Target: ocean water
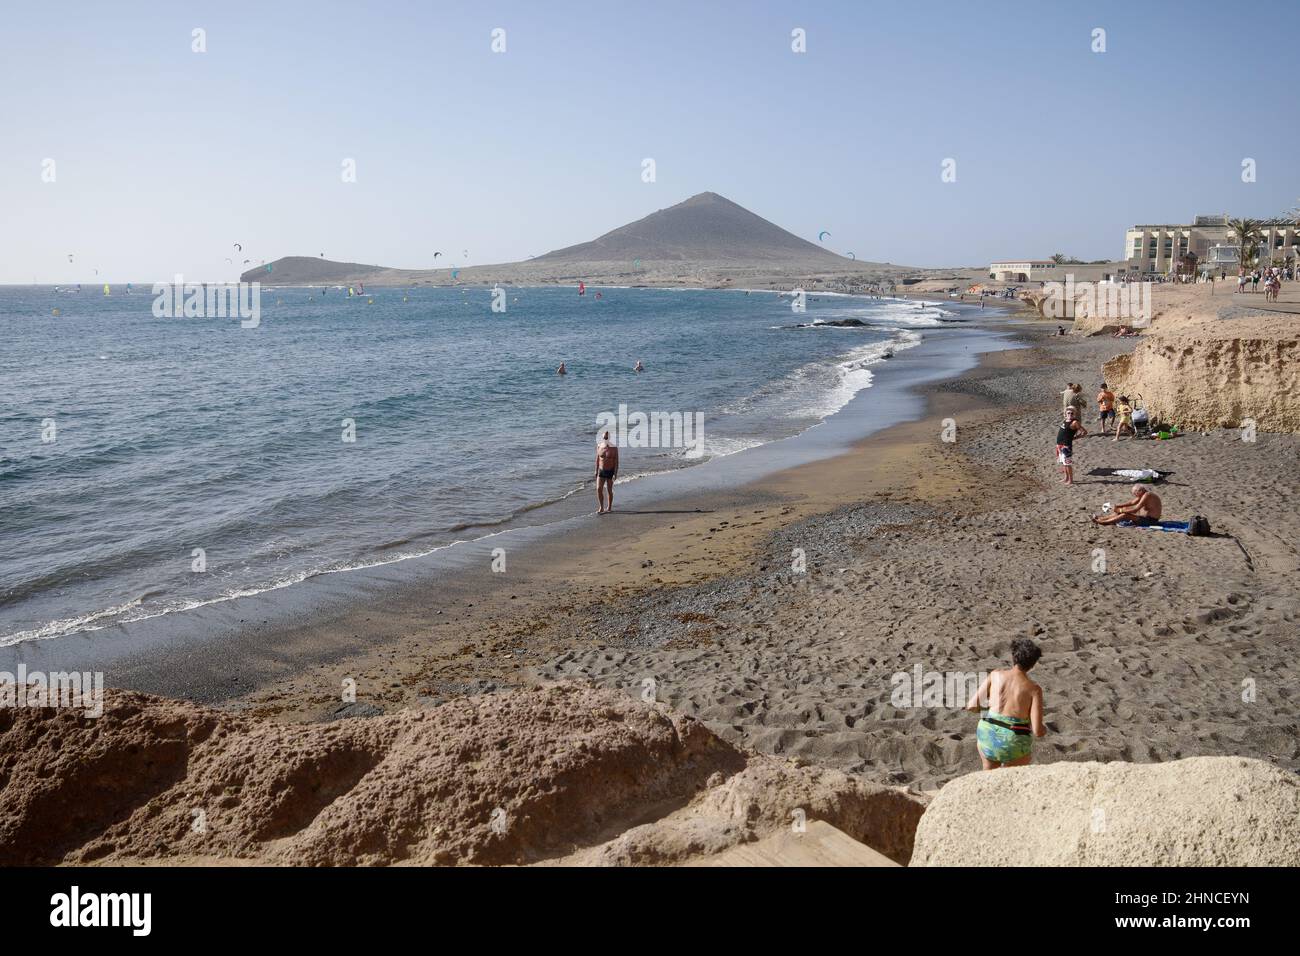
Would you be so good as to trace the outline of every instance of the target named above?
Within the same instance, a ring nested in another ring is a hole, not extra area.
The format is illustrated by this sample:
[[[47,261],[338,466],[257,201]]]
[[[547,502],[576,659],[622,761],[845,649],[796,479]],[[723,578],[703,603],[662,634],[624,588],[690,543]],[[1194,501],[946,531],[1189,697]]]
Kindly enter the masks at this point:
[[[623,447],[620,484],[796,434],[823,420],[872,383],[873,367],[960,317],[952,307],[821,294],[808,296],[805,314],[772,292],[594,288],[508,288],[505,313],[491,311],[491,289],[377,290],[355,299],[336,289],[262,288],[260,327],[244,330],[235,318],[154,318],[148,287],[107,297],[89,285],[80,294],[35,287],[0,287],[0,646],[103,628],[293,584],[314,575],[396,561],[525,521],[541,506],[579,494],[590,495],[598,416],[619,411],[702,416],[702,440],[683,447]],[[859,329],[817,325],[846,317],[867,323]]]

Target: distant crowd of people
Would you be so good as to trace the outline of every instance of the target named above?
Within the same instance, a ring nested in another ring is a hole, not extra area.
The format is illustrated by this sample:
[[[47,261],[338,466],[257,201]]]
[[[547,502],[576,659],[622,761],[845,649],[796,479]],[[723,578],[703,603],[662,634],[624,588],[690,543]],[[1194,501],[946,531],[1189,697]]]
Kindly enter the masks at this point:
[[[1293,281],[1293,271],[1288,267],[1272,267],[1264,270],[1257,268],[1249,273],[1244,269],[1239,271],[1237,293],[1246,293],[1248,285],[1250,293],[1257,293],[1262,283],[1267,301],[1277,301],[1283,281]]]
[[[1083,423],[1084,413],[1087,403],[1082,391],[1082,384],[1069,383],[1062,393],[1062,420],[1057,433],[1055,451],[1057,463],[1062,468],[1062,479],[1065,484],[1073,484],[1073,441],[1089,434]],[[1103,381],[1096,396],[1101,435],[1110,437],[1117,442],[1122,437],[1137,437],[1134,421],[1134,405],[1127,395],[1117,396]]]

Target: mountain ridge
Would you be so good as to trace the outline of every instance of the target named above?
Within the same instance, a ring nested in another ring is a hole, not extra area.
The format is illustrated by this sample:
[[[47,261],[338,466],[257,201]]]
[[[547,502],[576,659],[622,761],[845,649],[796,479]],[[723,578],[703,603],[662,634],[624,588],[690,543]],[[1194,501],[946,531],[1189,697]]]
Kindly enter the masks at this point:
[[[572,282],[580,279],[640,285],[728,285],[739,282],[783,287],[812,276],[833,277],[840,284],[908,271],[905,267],[846,258],[792,233],[715,192],[702,192],[582,243],[559,248],[525,261],[492,265],[419,269],[400,269],[292,255],[243,273],[241,280],[288,285],[363,281],[371,285],[440,285],[488,283],[539,284]]]

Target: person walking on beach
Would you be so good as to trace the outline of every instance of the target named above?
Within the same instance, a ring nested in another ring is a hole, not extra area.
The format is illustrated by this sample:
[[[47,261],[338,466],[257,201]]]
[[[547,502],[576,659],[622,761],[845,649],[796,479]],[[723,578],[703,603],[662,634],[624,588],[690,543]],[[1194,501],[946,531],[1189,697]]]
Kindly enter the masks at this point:
[[[1115,419],[1115,404],[1116,398],[1113,392],[1108,389],[1107,384],[1102,382],[1097,398],[1100,420],[1100,430],[1103,435],[1109,434],[1108,423],[1113,428]]]
[[[977,729],[977,747],[984,770],[1026,765],[1031,762],[1033,737],[1044,737],[1047,732],[1043,719],[1043,689],[1028,677],[1028,673],[1041,657],[1042,650],[1029,638],[1016,638],[1011,645],[1012,667],[995,671],[986,676],[967,706],[967,710],[982,714]]]
[[[1063,421],[1057,432],[1055,449],[1056,461],[1062,468],[1063,482],[1068,485],[1073,485],[1072,441],[1077,437],[1085,437],[1087,433],[1085,428],[1076,420],[1073,408],[1068,408],[1065,413]]]
[[[619,450],[611,439],[608,429],[598,443],[596,452],[595,471],[599,509],[598,514],[612,513],[614,491],[614,485],[619,465]]]

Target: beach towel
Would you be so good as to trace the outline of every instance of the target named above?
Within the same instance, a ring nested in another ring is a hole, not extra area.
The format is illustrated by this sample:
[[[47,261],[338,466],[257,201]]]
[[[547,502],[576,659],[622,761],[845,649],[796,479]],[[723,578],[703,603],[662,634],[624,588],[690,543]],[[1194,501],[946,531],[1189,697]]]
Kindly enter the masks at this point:
[[[1174,473],[1172,472],[1159,472],[1153,469],[1119,469],[1095,468],[1087,473],[1091,476],[1113,476],[1125,478],[1137,482],[1157,482]]]
[[[1141,482],[1152,482],[1157,481],[1162,477],[1161,473],[1153,469],[1119,469],[1114,472],[1115,476],[1127,478],[1134,481]]]
[[[1139,525],[1126,519],[1117,523],[1116,526],[1121,527],[1137,527],[1187,534],[1191,523],[1183,521],[1161,521],[1153,524],[1145,525]]]

